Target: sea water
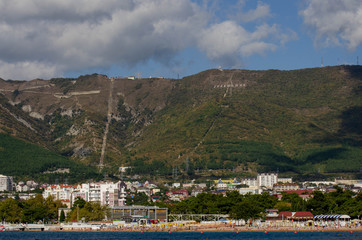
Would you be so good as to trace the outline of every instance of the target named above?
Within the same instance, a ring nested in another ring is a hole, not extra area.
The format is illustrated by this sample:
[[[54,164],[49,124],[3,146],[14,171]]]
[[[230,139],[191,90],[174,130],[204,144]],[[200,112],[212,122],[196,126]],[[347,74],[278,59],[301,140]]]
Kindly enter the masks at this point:
[[[355,232],[266,232],[207,232],[170,232],[172,233],[164,232],[117,232],[0,232],[0,239],[3,240],[21,239],[28,240],[40,240],[44,239],[59,240],[124,240],[132,239],[147,240],[154,239],[167,240],[176,239],[199,240],[203,239],[208,240],[215,239],[244,239],[284,239],[288,240],[297,239],[313,239],[317,240],[328,239],[362,239],[362,232]]]

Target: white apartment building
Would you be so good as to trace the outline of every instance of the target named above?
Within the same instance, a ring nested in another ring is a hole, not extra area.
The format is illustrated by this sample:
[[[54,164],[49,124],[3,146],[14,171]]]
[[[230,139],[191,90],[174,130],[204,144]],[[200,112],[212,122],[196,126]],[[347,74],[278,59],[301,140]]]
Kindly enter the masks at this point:
[[[9,176],[1,175],[0,173],[0,191],[13,191],[14,188],[13,177]]]
[[[65,203],[71,207],[74,201],[79,197],[85,200],[85,201],[98,202],[102,205],[107,205],[111,207],[116,206],[125,206],[126,199],[125,199],[127,195],[126,190],[126,184],[123,182],[114,183],[108,182],[106,183],[102,182],[100,183],[86,183],[79,185],[53,185],[46,188],[43,193],[43,197],[46,198],[51,195],[53,196],[55,200],[60,200]]]
[[[258,186],[258,183],[256,178],[245,178],[247,179],[242,179],[241,182],[241,184],[244,184],[250,186]]]
[[[298,190],[300,189],[298,184],[288,183],[285,183],[281,184],[274,184],[273,189],[273,190],[275,193],[279,193],[285,191],[294,190]]]
[[[239,189],[239,193],[242,195],[250,194],[254,195],[252,194],[260,194],[264,191],[256,186],[250,186],[247,188],[241,188]]]
[[[277,184],[278,182],[278,174],[274,173],[262,173],[257,175],[257,182],[259,187],[263,187],[263,186],[267,188],[272,189],[274,184]]]
[[[278,182],[281,183],[293,183],[293,179],[291,178],[278,178]]]

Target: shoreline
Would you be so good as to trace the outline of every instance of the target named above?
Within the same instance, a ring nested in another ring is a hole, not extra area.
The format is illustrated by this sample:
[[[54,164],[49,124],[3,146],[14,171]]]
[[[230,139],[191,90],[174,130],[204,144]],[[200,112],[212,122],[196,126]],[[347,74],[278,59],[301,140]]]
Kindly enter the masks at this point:
[[[229,227],[199,227],[194,229],[178,228],[171,229],[163,228],[135,228],[131,229],[125,228],[119,228],[93,229],[60,229],[46,230],[44,231],[65,232],[138,232],[142,233],[153,232],[163,232],[167,233],[180,232],[189,232],[193,233],[200,232],[200,233],[207,232],[234,232],[238,233],[247,232],[265,232],[263,233],[272,232],[358,232],[362,231],[362,226],[357,227],[341,227],[337,228],[329,227],[322,228],[322,227],[295,228],[291,227],[266,228],[260,228],[238,227],[231,228]]]

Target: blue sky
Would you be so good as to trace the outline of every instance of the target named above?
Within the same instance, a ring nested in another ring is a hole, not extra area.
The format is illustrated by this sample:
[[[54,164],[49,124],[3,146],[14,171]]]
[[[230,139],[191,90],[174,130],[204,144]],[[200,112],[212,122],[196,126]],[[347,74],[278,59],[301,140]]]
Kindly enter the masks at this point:
[[[233,68],[258,70],[273,69],[285,70],[316,67],[321,67],[321,57],[325,66],[348,64],[356,64],[358,55],[362,59],[362,0],[208,0],[76,0],[53,1],[49,0],[0,0],[0,78],[29,80],[36,78],[48,79],[54,77],[77,77],[84,74],[100,73],[110,76],[127,76],[140,74],[142,77],[161,76],[173,78],[182,77],[220,66],[227,69]]]

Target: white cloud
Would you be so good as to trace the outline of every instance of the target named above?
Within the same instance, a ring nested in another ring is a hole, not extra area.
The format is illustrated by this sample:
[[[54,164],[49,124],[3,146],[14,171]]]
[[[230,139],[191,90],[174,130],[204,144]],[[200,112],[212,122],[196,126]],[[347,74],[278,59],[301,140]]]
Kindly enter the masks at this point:
[[[232,21],[227,21],[214,25],[203,31],[199,39],[199,46],[207,55],[211,59],[217,62],[221,62],[228,67],[240,67],[241,61],[239,56],[243,56],[247,57],[256,54],[263,55],[270,51],[275,51],[279,45],[281,45],[290,40],[295,39],[296,35],[292,30],[289,34],[291,36],[288,38],[286,33],[283,33],[277,25],[273,25],[263,24],[258,26],[254,31],[250,32],[243,28],[243,27]]]
[[[272,14],[271,14],[269,5],[260,1],[257,2],[257,6],[255,9],[251,9],[246,12],[242,11],[245,5],[245,0],[240,0],[237,5],[235,9],[237,10],[236,17],[239,21],[245,22],[249,22],[257,20],[266,18],[271,17]]]
[[[304,19],[304,24],[310,27],[316,33],[315,40],[317,45],[327,46],[334,45],[346,45],[348,49],[353,50],[357,48],[362,42],[362,0],[308,0],[307,3],[306,8],[299,12]]]
[[[14,73],[16,73],[16,80],[25,80],[39,78],[40,76],[43,78],[50,78],[54,76],[62,76],[61,71],[54,65],[37,62],[34,61],[32,62],[27,61],[23,62],[10,63],[4,62],[0,60],[0,71],[2,79],[14,79]]]
[[[64,0],[60,1],[44,0],[0,0],[0,77],[18,79],[30,79],[35,77],[46,78],[62,75],[66,72],[95,68],[107,68],[116,64],[125,66],[132,66],[152,60],[166,64],[172,64],[173,57],[185,48],[196,45],[211,59],[216,61],[220,64],[231,66],[238,64],[243,55],[263,54],[269,50],[274,50],[285,41],[277,37],[290,33],[285,33],[275,25],[259,24],[254,31],[248,31],[234,20],[221,21],[215,22],[206,8],[198,5],[190,0],[121,0],[76,0]],[[259,1],[256,8],[244,14],[244,21],[252,21],[254,17],[259,19],[270,14],[269,6]]]

